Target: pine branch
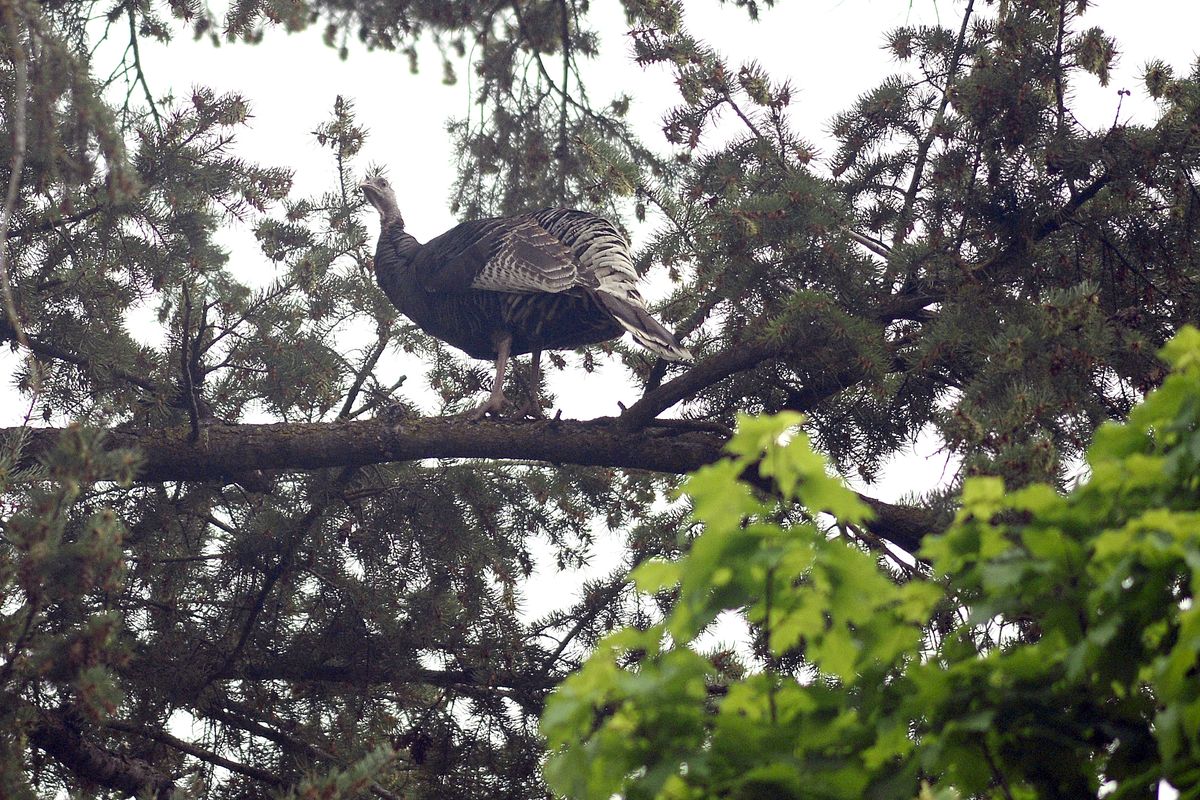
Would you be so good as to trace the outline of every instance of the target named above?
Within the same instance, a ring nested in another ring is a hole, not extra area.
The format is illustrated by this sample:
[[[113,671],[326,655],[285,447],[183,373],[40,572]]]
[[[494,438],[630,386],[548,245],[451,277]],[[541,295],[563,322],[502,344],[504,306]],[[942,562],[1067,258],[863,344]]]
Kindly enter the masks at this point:
[[[38,356],[65,362],[78,367],[86,372],[95,372],[104,371],[119,379],[152,393],[165,394],[164,390],[156,383],[142,376],[117,368],[98,365],[89,359],[45,341],[32,335],[28,340],[29,349]],[[13,340],[15,333],[0,321],[0,341]]]
[[[51,218],[19,228],[14,228],[9,231],[9,240],[23,239],[40,233],[44,233],[60,227],[84,220],[101,212],[112,209],[111,205],[96,205],[70,215]]]
[[[133,723],[113,719],[105,724],[108,728],[150,739],[178,751],[211,764],[274,786],[284,786],[286,782],[274,773],[260,768],[234,761],[161,731],[146,729]]]
[[[904,239],[911,224],[912,213],[917,197],[930,149],[936,137],[950,102],[952,84],[957,78],[959,61],[963,53],[969,22],[973,12],[974,0],[969,0],[963,15],[962,24],[952,53],[940,104],[936,113],[919,145],[909,186],[905,194],[904,204],[898,216],[892,244],[893,248],[899,245]]]
[[[1078,192],[1059,210],[1045,215],[1035,222],[1029,235],[1025,237],[1015,237],[997,254],[983,262],[971,267],[971,271],[987,279],[995,279],[999,268],[1004,267],[1027,254],[1032,245],[1038,243],[1059,230],[1069,221],[1073,219],[1077,212],[1111,182],[1113,176],[1107,171],[1097,177],[1088,185]]]
[[[41,712],[38,721],[29,733],[29,740],[36,746],[81,780],[138,797],[152,797],[156,800],[168,800],[174,793],[174,780],[143,760],[112,752],[84,738],[80,731],[60,716]]]
[[[211,425],[199,442],[189,442],[190,426],[136,432],[107,430],[106,448],[138,451],[141,461],[137,479],[143,482],[192,481],[233,481],[257,470],[308,470],[435,458],[529,460],[563,464],[631,469],[680,475],[722,458],[725,437],[715,433],[655,426],[631,427],[625,417],[589,420],[489,421],[474,423],[458,418],[419,418],[393,422],[381,419],[322,423]],[[870,526],[872,532],[911,552],[919,546],[921,534],[938,529],[937,517],[922,509],[894,505],[864,498],[876,510],[877,518]],[[23,465],[32,464],[40,454],[49,452],[64,433],[62,428],[27,429]],[[706,373],[710,380],[739,363],[731,355]],[[659,388],[670,398],[693,371]],[[20,429],[0,429],[0,436],[14,436]]]
[[[206,717],[241,729],[256,736],[274,742],[289,751],[303,753],[309,757],[345,767],[347,762],[297,737],[290,735],[243,714],[257,714],[253,709],[245,708],[241,709],[242,713],[236,713],[215,703],[211,703],[200,710]],[[373,780],[369,786],[373,794],[385,800],[400,800],[399,795],[385,789]]]

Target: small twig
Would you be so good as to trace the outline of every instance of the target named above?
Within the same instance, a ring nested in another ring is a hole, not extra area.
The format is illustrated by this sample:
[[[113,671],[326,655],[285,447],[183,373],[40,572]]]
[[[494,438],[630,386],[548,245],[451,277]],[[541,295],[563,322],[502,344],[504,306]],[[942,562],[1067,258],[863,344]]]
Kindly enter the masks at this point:
[[[153,119],[160,134],[162,133],[162,122],[142,68],[138,43],[138,35],[134,10],[135,5],[131,3],[128,8],[128,13],[130,36],[130,45],[132,49],[136,76],[136,82],[141,84]]]
[[[182,292],[184,303],[181,331],[181,361],[180,361],[183,398],[189,412],[191,428],[189,441],[196,442],[200,436],[199,409],[196,400],[193,378],[190,339],[190,324],[192,309],[192,301],[189,287],[185,282],[182,288]]]
[[[337,419],[348,419],[364,383],[373,370],[376,364],[387,346],[390,334],[388,330],[382,330],[376,345],[359,370],[353,384],[348,392],[342,407],[337,415]]]

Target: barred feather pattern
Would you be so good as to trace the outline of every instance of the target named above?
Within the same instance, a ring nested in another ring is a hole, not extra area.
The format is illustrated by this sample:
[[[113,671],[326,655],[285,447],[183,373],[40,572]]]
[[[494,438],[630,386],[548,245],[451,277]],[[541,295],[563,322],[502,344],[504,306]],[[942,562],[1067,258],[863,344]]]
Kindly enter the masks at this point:
[[[677,342],[674,336],[651,316],[636,286],[638,275],[633,265],[625,239],[611,222],[594,214],[568,209],[555,208],[542,210],[529,215],[571,250],[580,265],[581,282],[607,295],[601,298],[617,320],[641,346],[669,360],[678,361],[693,361],[691,353]]]

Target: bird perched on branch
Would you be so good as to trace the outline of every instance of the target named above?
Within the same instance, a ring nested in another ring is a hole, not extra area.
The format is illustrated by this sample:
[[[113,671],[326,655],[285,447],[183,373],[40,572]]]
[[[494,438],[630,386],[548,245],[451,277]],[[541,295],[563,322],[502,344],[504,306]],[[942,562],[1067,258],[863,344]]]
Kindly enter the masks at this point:
[[[366,198],[381,216],[381,230],[374,261],[377,280],[393,304],[424,331],[476,358],[495,361],[495,376],[490,396],[469,414],[473,419],[500,412],[507,403],[502,385],[510,357],[532,353],[532,396],[521,409],[522,415],[543,416],[537,397],[541,351],[573,348],[609,340],[629,331],[638,344],[671,361],[693,360],[673,335],[649,314],[636,287],[637,277],[624,238],[609,221],[593,214],[569,209],[548,209],[514,216],[465,222],[422,245],[406,231],[394,191],[386,179],[378,176],[359,185]]]

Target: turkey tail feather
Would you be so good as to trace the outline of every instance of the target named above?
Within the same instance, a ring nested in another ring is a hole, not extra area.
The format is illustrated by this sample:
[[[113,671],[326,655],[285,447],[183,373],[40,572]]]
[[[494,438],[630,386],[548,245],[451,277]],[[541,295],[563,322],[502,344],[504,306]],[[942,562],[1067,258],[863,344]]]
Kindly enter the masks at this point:
[[[668,360],[690,362],[694,360],[692,354],[678,342],[674,335],[658,322],[644,309],[604,291],[599,291],[595,293],[621,326],[630,332],[638,344]]]

